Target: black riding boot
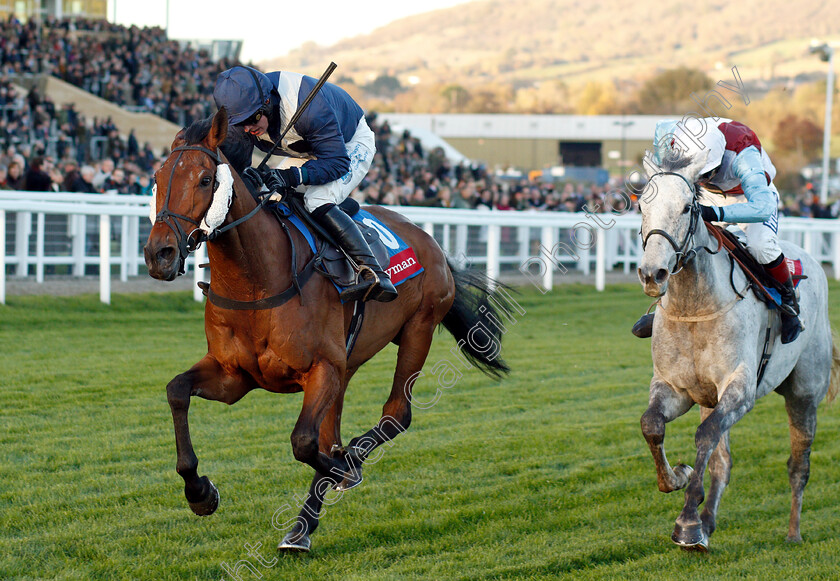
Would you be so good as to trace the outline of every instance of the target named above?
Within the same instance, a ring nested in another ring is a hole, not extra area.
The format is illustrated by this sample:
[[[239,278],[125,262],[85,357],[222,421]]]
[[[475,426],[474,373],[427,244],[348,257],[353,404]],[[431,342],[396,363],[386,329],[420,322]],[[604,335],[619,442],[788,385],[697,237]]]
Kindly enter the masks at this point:
[[[397,291],[387,275],[382,270],[355,221],[338,207],[331,204],[328,210],[317,209],[312,215],[316,220],[352,258],[360,268],[358,283],[345,289],[340,296],[343,301],[374,300],[381,302],[388,302],[397,298]]]
[[[781,340],[782,344],[787,344],[793,342],[799,335],[803,328],[798,317],[800,310],[792,280],[790,276],[784,284],[780,294],[782,303],[780,310],[782,324],[781,335]]]
[[[649,313],[642,316],[634,325],[631,331],[634,336],[641,338],[650,338],[652,335],[652,329],[654,318],[654,313]]]

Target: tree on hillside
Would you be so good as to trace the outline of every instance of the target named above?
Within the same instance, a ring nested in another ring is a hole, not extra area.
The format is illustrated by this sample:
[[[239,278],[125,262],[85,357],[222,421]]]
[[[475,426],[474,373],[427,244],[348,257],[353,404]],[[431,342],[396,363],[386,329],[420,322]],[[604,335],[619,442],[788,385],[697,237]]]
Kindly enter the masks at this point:
[[[636,102],[638,112],[644,114],[684,114],[696,110],[698,106],[691,98],[692,94],[702,97],[713,85],[712,80],[702,71],[685,67],[681,67],[665,71],[646,81],[637,93]]]
[[[619,112],[619,108],[617,92],[612,85],[595,82],[588,82],[579,95],[576,104],[577,113],[584,115],[596,115],[615,114]]]
[[[531,87],[522,88],[516,91],[515,97],[514,112],[528,114],[568,114],[574,110],[574,103],[566,84],[558,80],[540,82]]]
[[[461,113],[467,105],[470,99],[470,93],[462,86],[458,84],[450,84],[443,87],[440,94],[448,104],[447,111],[445,112],[454,113]]]
[[[373,81],[367,85],[364,86],[365,90],[372,95],[380,97],[392,98],[397,94],[403,91],[400,81],[394,76],[385,74],[381,74]]]
[[[468,103],[464,111],[466,113],[505,113],[509,111],[510,105],[513,99],[512,88],[508,85],[485,84],[471,91]]]
[[[795,152],[809,159],[817,156],[822,147],[823,135],[823,130],[811,120],[791,114],[788,114],[778,122],[773,137],[773,142],[776,149],[785,152]]]

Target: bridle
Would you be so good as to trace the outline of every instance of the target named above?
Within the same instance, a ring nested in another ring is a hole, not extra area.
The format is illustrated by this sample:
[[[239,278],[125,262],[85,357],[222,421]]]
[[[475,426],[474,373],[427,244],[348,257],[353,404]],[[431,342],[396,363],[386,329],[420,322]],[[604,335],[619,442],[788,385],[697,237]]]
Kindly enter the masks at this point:
[[[166,193],[161,211],[155,217],[154,223],[162,222],[169,226],[175,235],[179,251],[179,275],[184,274],[186,258],[204,242],[213,240],[221,234],[231,229],[254,216],[265,204],[269,198],[265,196],[254,209],[244,216],[222,227],[217,227],[208,232],[203,229],[201,223],[193,218],[172,212],[169,208],[172,185],[175,171],[182,156],[187,151],[198,151],[204,153],[210,157],[217,171],[214,173],[213,194],[219,188],[219,182],[217,176],[219,166],[224,165],[220,151],[211,149],[198,145],[185,145],[173,149],[171,153],[178,152],[168,181]],[[178,220],[182,220],[196,226],[189,233],[185,232]],[[235,190],[231,190],[230,204],[235,194]]]
[[[685,182],[692,194],[689,227],[682,242],[678,244],[674,238],[667,232],[661,229],[653,229],[643,236],[642,247],[644,252],[649,238],[655,234],[662,236],[669,242],[675,251],[677,259],[674,268],[669,274],[674,275],[679,273],[689,262],[695,258],[699,250],[705,250],[711,254],[716,254],[720,248],[713,252],[703,245],[694,246],[694,238],[700,216],[700,207],[697,197],[696,187],[684,175],[671,171],[662,171],[651,175],[649,182],[659,176],[668,175],[677,176]]]

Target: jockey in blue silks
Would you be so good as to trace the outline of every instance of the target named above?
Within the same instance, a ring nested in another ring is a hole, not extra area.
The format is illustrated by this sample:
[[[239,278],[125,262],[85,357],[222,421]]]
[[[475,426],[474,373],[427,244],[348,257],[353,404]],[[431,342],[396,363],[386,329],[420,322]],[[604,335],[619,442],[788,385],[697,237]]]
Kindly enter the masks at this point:
[[[654,162],[659,166],[665,157],[696,156],[708,150],[709,155],[698,179],[701,216],[706,221],[738,224],[747,237],[746,246],[752,255],[783,288],[781,293],[782,343],[790,343],[797,338],[802,329],[798,316],[799,310],[790,270],[778,242],[778,216],[779,194],[772,181],[777,172],[755,133],[742,123],[720,118],[699,119],[688,117],[684,121],[664,120],[657,123],[654,140]],[[634,335],[650,337],[653,315],[645,315],[634,327]]]
[[[293,188],[302,193],[307,211],[335,239],[360,267],[365,275],[360,277],[360,284],[342,294],[342,300],[351,301],[367,298],[383,302],[391,301],[397,297],[396,289],[378,263],[355,221],[336,206],[348,197],[369,171],[376,148],[374,134],[367,124],[361,107],[340,87],[326,82],[276,150],[276,155],[306,159],[302,165],[285,169],[272,169],[265,166],[259,171],[249,167],[242,173],[258,190],[264,182],[269,190],[281,192],[285,188]],[[213,95],[217,106],[226,108],[230,124],[241,126],[258,149],[267,153],[286,128],[290,119],[317,82],[314,78],[291,72],[273,72],[264,74],[250,67],[237,66],[218,74]]]

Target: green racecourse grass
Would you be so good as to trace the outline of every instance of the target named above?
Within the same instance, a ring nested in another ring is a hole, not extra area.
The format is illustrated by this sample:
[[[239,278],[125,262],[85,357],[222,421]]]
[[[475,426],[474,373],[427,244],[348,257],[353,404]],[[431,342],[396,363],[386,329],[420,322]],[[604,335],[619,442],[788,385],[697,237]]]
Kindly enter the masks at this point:
[[[500,384],[470,370],[429,410],[415,410],[412,426],[376,464],[365,466],[365,482],[328,506],[309,555],[280,555],[272,567],[258,567],[264,579],[546,579],[561,578],[706,579],[710,578],[837,579],[840,548],[840,408],[821,406],[802,521],[804,545],[785,544],[789,508],[787,423],[782,398],[771,394],[732,430],[734,467],[708,555],[684,553],[668,540],[684,495],[658,493],[653,463],[639,428],[651,372],[649,342],[632,337],[628,328],[649,303],[637,285],[614,286],[599,294],[584,286],[566,284],[547,296],[526,289],[518,299],[527,312],[506,334],[504,354],[514,373]],[[212,477],[221,492],[221,506],[214,516],[199,518],[189,512],[175,468],[175,445],[164,385],[205,353],[201,307],[186,294],[115,296],[111,307],[99,304],[94,296],[75,298],[11,297],[0,311],[0,424],[0,579],[231,579],[219,566],[248,558],[244,543],[262,543],[259,551],[268,564],[283,533],[271,527],[272,514],[285,504],[297,506],[310,481],[311,470],[294,460],[288,439],[301,404],[301,396],[254,392],[233,407],[194,398],[190,420],[201,473]],[[364,367],[351,383],[344,414],[344,441],[375,424],[389,389],[396,349],[389,348]],[[693,433],[700,415],[694,410],[668,426],[666,443],[670,461],[694,463]],[[426,368],[428,376],[417,383],[418,400],[432,397],[431,364],[448,357],[454,341],[444,332],[436,337]],[[831,284],[833,324],[840,329],[840,285]]]

